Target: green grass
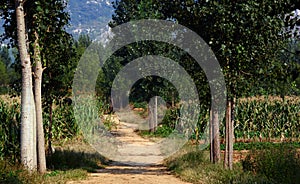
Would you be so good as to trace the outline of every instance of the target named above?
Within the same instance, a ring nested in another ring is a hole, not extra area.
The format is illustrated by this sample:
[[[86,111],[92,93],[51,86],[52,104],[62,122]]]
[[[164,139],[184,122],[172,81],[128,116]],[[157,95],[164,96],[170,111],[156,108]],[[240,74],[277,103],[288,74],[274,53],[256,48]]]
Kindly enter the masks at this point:
[[[200,183],[208,184],[221,183],[233,183],[238,184],[251,183],[255,183],[259,184],[266,183],[274,184],[278,183],[300,183],[300,159],[295,148],[291,146],[271,147],[267,149],[263,149],[252,151],[246,159],[233,165],[233,170],[231,171],[223,168],[223,164],[212,164],[209,160],[209,151],[205,150],[198,150],[194,145],[187,145],[173,156],[165,160],[165,164],[168,168],[171,171],[180,178],[186,181],[197,184]]]
[[[138,134],[143,137],[149,138],[156,137],[161,138],[168,137],[174,130],[171,128],[167,126],[163,125],[162,126],[158,126],[155,132],[149,132],[149,130],[141,130],[137,131]]]
[[[99,169],[104,167],[110,161],[95,151],[91,146],[86,143],[80,138],[63,143],[56,143],[55,152],[51,156],[47,155],[47,173],[43,175],[35,172],[34,173],[30,173],[19,164],[6,161],[0,159],[0,183],[23,183],[25,184],[30,183],[34,184],[45,183],[65,183],[71,180],[81,180],[86,178],[89,172],[94,172]]]
[[[54,183],[65,183],[70,180],[76,180],[85,179],[87,176],[87,171],[86,171],[82,169],[75,169],[64,171],[57,170],[51,171],[50,170],[47,174],[41,175],[36,172],[30,173],[20,165],[16,164],[12,165],[12,164],[2,160],[0,162],[0,183],[3,184],[7,183],[8,184],[36,184],[43,183],[47,184]]]
[[[254,150],[247,156],[245,160],[242,161],[243,167],[245,171],[250,171],[258,175],[265,176],[270,181],[274,183],[285,183],[287,184],[300,183],[300,156],[298,152],[297,154],[297,149],[290,145],[284,145],[277,148],[272,148],[261,150]]]

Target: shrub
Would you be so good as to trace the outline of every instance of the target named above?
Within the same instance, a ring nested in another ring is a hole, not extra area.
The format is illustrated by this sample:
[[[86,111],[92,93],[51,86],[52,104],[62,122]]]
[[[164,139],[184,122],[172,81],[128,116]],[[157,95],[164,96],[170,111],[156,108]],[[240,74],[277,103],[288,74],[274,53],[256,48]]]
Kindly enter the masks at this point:
[[[274,183],[284,183],[289,184],[296,183],[300,183],[300,159],[297,153],[296,149],[290,146],[281,146],[283,147],[260,150],[253,150],[250,155],[249,155],[242,161],[243,169],[246,171],[250,171],[258,175],[264,176]]]

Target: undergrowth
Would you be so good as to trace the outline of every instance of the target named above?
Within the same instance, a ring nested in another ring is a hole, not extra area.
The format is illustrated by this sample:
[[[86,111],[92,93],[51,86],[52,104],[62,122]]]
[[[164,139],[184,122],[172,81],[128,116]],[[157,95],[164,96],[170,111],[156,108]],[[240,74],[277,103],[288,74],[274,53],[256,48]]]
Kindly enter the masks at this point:
[[[75,169],[64,171],[59,170],[51,171],[43,175],[38,174],[40,173],[35,172],[31,173],[26,170],[25,168],[18,164],[12,164],[3,160],[0,160],[0,183],[3,184],[37,184],[41,183],[45,184],[60,183],[65,183],[70,180],[74,180],[85,179],[87,176],[87,171],[82,169]]]
[[[171,171],[183,180],[194,183],[213,183],[252,184],[280,184],[278,183],[289,184],[300,183],[300,160],[299,155],[294,147],[290,146],[274,147],[261,150],[252,150],[246,158],[240,162],[234,163],[232,171],[223,168],[223,164],[212,164],[209,160],[209,151],[205,150],[199,150],[194,146],[189,145],[171,157],[165,160],[165,163],[169,170]]]

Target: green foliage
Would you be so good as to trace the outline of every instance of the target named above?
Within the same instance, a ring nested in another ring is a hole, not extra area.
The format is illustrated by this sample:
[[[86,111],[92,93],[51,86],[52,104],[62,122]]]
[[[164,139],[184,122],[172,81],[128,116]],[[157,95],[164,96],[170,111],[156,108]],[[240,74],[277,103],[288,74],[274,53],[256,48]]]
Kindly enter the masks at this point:
[[[209,152],[197,150],[197,148],[187,144],[185,147],[165,161],[166,166],[183,180],[194,183],[214,183],[253,184],[264,184],[295,183],[299,183],[300,165],[299,153],[297,153],[297,149],[289,145],[282,145],[279,147],[275,147],[258,150],[253,150],[241,163],[237,163],[232,166],[234,166],[232,171],[224,169],[222,164],[212,164],[209,160]]]
[[[0,160],[7,159],[13,162],[16,162],[20,161],[20,123],[20,105],[18,102],[14,102],[11,104],[5,103],[0,99]],[[54,110],[53,114],[52,135],[53,140],[61,142],[64,142],[73,138],[80,135],[81,133],[77,124],[75,121],[74,116],[73,107],[61,101]],[[47,140],[49,136],[49,123],[48,119],[49,115],[48,113],[44,112],[44,122],[45,136]]]
[[[265,141],[266,140],[275,139],[273,138],[288,140],[294,138],[299,138],[299,134],[300,102],[298,97],[285,97],[284,100],[279,97],[255,97],[244,99],[239,99],[236,104],[234,116],[235,116],[234,135],[236,139],[242,139],[245,141],[249,141],[250,139],[254,139],[258,140],[260,138]],[[199,120],[192,139],[200,138],[201,134],[204,130],[204,128],[209,120],[209,112],[204,107],[200,109]],[[223,138],[225,135],[225,131],[224,120],[220,127],[220,134]]]
[[[5,64],[0,60],[0,94],[5,94],[7,91],[6,87],[9,81],[9,77],[7,72]]]
[[[263,138],[279,138],[283,136],[287,138],[297,138],[299,134],[300,103],[299,98],[293,97],[284,97],[287,99],[274,98],[270,97],[269,99],[262,99],[256,98],[245,100],[239,100],[236,105],[235,118],[235,128],[234,133],[236,138],[243,138],[248,139],[261,136]]]
[[[20,118],[20,106],[21,105],[16,102],[14,102],[10,105],[0,100],[0,160],[7,159],[13,162],[18,162],[20,159],[20,147],[19,143],[20,137],[20,124],[19,126]]]
[[[300,183],[300,162],[299,155],[296,149],[292,147],[286,146],[282,146],[277,148],[252,151],[252,153],[246,157],[246,159],[242,162],[244,170],[253,172],[258,175],[261,175],[268,178],[273,183],[287,183],[285,184]]]
[[[157,127],[155,132],[149,132],[149,130],[139,130],[138,132],[141,136],[146,137],[158,137],[162,138],[167,137],[172,133],[174,132],[174,129],[170,127],[165,125],[162,125]]]
[[[180,116],[179,113],[179,109],[177,108],[171,108],[166,110],[165,115],[162,121],[162,125],[166,125],[164,126],[171,128],[169,129],[174,129],[179,120]]]
[[[112,131],[110,130],[115,129],[117,128],[117,122],[115,122],[114,117],[113,119],[112,115],[107,115],[109,116],[105,116],[103,120],[102,121],[102,122],[108,131]]]
[[[63,101],[60,101],[54,109],[53,112],[52,132],[52,136],[53,140],[58,141],[62,141],[62,142],[75,137],[79,135],[80,131],[78,125],[75,120],[73,108],[73,106]],[[49,116],[50,114],[48,112],[44,111],[43,116],[46,139],[47,141],[49,134]]]
[[[300,143],[298,142],[284,142],[280,143],[266,142],[252,142],[248,143],[240,142],[235,142],[233,145],[233,149],[236,150],[251,150],[256,149],[254,150],[272,149],[277,149],[281,147],[287,147],[289,146],[295,148],[300,148]],[[225,150],[225,144],[221,144],[221,150]]]
[[[133,105],[134,108],[140,108],[147,109],[148,105],[148,103],[146,102],[134,102]]]
[[[109,26],[113,27],[129,21],[140,19],[154,18],[174,21],[189,28],[194,31],[206,41],[212,49],[221,65],[224,73],[229,97],[238,96],[236,97],[268,93],[271,94],[283,94],[282,84],[293,85],[290,79],[290,73],[285,71],[285,67],[280,59],[280,52],[285,45],[286,39],[289,35],[281,35],[283,26],[295,26],[290,22],[285,25],[283,18],[285,14],[289,13],[300,5],[299,1],[267,1],[259,2],[254,0],[250,1],[199,1],[185,0],[161,1],[155,0],[147,1],[119,0],[114,4],[115,12]],[[198,86],[208,83],[200,70],[192,67],[195,66],[190,64],[184,68],[188,71],[193,70],[198,78],[194,79]],[[147,45],[140,44],[138,49],[147,48]],[[204,101],[208,99],[206,94],[199,95],[205,97]],[[154,54],[158,54],[165,55],[158,51]],[[190,63],[188,59],[182,63]],[[152,47],[153,50],[159,50],[158,48]],[[286,85],[283,89],[289,89]],[[178,52],[181,57],[184,55]],[[287,91],[283,93],[287,96]]]

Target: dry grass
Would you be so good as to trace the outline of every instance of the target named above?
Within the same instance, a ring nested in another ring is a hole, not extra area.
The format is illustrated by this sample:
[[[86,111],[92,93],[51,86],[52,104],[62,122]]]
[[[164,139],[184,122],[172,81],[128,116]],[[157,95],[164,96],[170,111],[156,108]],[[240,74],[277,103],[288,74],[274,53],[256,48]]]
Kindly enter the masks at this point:
[[[241,102],[247,102],[251,101],[264,102],[268,101],[271,102],[283,102],[283,98],[282,98],[279,96],[255,96],[253,97],[241,98],[237,99]],[[284,100],[287,101],[292,104],[296,104],[300,103],[300,96],[286,96],[285,95]]]
[[[4,101],[5,103],[12,104],[14,102],[16,102],[20,103],[21,101],[21,97],[17,96],[18,97],[13,97],[9,95],[0,95],[0,99]]]

